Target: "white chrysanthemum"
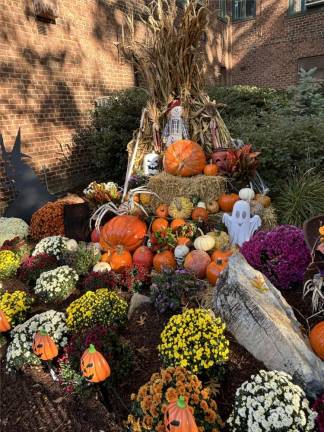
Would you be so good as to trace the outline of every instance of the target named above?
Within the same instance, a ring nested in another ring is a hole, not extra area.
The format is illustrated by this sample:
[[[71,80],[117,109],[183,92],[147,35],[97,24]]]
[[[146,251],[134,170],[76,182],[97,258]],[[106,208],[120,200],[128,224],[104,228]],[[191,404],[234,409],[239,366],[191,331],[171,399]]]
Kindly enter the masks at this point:
[[[6,240],[11,240],[17,237],[24,239],[28,236],[29,231],[29,227],[27,223],[21,219],[17,218],[12,218],[0,217],[0,248]]]

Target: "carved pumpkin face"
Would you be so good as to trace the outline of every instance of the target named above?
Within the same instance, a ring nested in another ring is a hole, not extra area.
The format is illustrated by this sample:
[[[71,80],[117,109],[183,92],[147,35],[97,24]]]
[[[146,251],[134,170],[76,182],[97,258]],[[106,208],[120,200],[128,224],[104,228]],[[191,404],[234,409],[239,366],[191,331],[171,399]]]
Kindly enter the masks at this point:
[[[166,410],[164,420],[165,428],[167,432],[198,432],[198,428],[196,424],[195,419],[190,409],[187,405],[183,396],[180,396],[176,402],[170,403]]]
[[[34,354],[38,356],[42,360],[46,361],[55,358],[58,354],[58,349],[53,339],[49,336],[45,330],[41,329],[40,331],[35,334],[32,347]]]
[[[102,354],[95,349],[94,345],[90,344],[89,348],[85,351],[81,358],[80,367],[82,375],[85,378],[89,381],[96,383],[101,382],[105,380],[110,376],[111,372],[110,366]]]

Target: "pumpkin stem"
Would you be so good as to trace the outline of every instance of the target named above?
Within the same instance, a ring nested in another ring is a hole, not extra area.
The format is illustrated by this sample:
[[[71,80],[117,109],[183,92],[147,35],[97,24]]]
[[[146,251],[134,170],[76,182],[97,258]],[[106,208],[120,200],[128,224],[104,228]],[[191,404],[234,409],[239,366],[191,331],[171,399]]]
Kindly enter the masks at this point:
[[[95,346],[92,344],[90,344],[88,350],[89,353],[95,353],[96,351]]]
[[[184,409],[187,407],[187,404],[186,404],[184,396],[180,396],[177,401],[177,405],[179,408]]]
[[[223,260],[219,258],[216,260],[216,264],[218,265],[222,265],[223,261]]]
[[[46,330],[42,328],[39,330],[39,334],[42,336],[46,336],[47,334]]]

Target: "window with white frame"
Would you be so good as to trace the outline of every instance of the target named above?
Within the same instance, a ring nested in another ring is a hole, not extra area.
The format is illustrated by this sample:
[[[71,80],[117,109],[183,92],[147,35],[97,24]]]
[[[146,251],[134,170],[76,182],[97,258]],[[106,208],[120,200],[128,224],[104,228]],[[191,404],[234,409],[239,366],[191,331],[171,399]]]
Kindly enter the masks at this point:
[[[226,5],[226,0],[219,0],[219,3],[218,16],[223,19],[226,19],[227,14]]]

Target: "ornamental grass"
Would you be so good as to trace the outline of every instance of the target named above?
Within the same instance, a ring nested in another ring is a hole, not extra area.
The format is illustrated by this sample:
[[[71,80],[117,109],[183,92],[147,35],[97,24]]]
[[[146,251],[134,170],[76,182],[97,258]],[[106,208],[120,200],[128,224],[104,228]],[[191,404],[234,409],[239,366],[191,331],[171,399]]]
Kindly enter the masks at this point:
[[[204,387],[196,375],[184,368],[180,367],[170,367],[153,374],[148,382],[139,389],[138,393],[131,396],[133,403],[131,413],[128,417],[128,427],[131,432],[141,432],[146,431],[165,432],[164,419],[164,414],[168,404],[175,401],[180,396],[184,396],[187,403],[194,416],[200,432],[220,432],[222,425],[222,421],[218,413],[217,403],[212,397],[209,389]]]
[[[220,318],[214,318],[212,311],[201,309],[185,309],[183,313],[171,317],[161,334],[161,344],[157,347],[164,366],[178,366],[185,367],[196,374],[201,374],[211,376],[220,375],[223,371],[223,365],[229,360],[229,342],[225,335],[225,325]]]

